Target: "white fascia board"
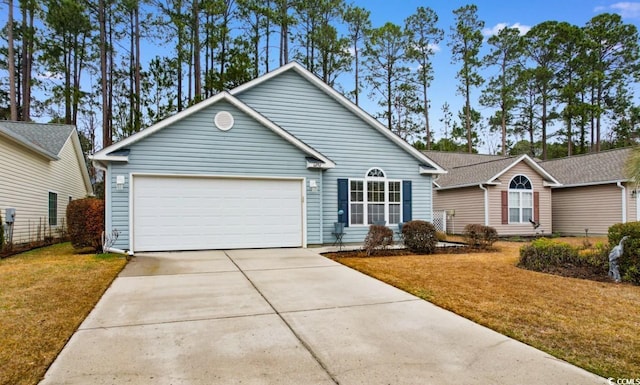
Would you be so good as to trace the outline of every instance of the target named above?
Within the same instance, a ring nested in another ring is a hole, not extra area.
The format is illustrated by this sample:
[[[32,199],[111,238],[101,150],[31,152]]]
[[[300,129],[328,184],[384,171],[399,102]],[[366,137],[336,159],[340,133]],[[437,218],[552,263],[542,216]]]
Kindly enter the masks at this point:
[[[426,170],[420,174],[443,174],[448,173],[437,164],[394,133],[373,117],[328,85],[315,75],[296,62],[290,62],[290,63],[251,81],[229,91],[233,95],[240,93],[266,81],[284,72],[292,69],[318,87],[344,107],[351,112],[362,119],[404,150],[422,162],[433,166],[434,170]]]
[[[450,186],[442,187],[438,187],[437,190],[448,190],[461,188],[472,187],[478,187],[479,185],[483,185],[496,186],[502,184],[498,182],[477,183],[476,181],[476,183],[472,183],[461,185]]]
[[[561,183],[558,181],[550,174],[536,162],[531,159],[528,155],[524,154],[501,171],[493,177],[489,179],[489,183],[493,182],[505,173],[522,161],[524,161],[533,169],[542,176],[549,181],[546,185],[550,187],[555,186],[561,186]]]
[[[555,186],[550,186],[555,189],[560,188],[585,187],[611,184],[630,182],[629,178],[623,180],[612,180],[606,181],[590,182],[571,184],[563,184]]]
[[[225,92],[225,97],[223,99],[253,118],[264,126],[270,129],[275,133],[288,142],[307,154],[325,163],[324,168],[335,168],[335,163],[325,156],[282,128],[271,121],[232,95]]]
[[[71,140],[71,144],[74,148],[74,151],[82,173],[83,183],[84,181],[86,191],[90,194],[93,194],[93,189],[88,172],[87,166],[84,154],[82,151],[81,145],[77,131],[74,129],[71,133],[67,141]]]
[[[194,113],[210,106],[222,100],[228,102],[254,119],[308,155],[318,159],[325,163],[325,168],[331,168],[335,167],[335,163],[319,152],[307,145],[285,130],[275,124],[226,91],[224,91],[214,96],[184,110],[154,125],[100,151],[93,155],[92,159],[95,161],[110,162],[108,161],[128,162],[128,156],[108,155],[108,154],[130,145],[184,118]]]
[[[113,160],[108,154],[123,148],[136,142],[182,119],[215,103],[224,98],[225,95],[229,95],[225,92],[223,92],[214,96],[192,106],[145,129],[121,141],[104,148],[93,155],[93,160],[101,160],[108,161]]]

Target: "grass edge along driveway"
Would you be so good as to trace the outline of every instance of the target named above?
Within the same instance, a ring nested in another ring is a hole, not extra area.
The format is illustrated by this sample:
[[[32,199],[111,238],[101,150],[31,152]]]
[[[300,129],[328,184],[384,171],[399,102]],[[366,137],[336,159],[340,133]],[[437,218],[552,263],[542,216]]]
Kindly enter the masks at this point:
[[[439,254],[435,255],[361,258],[336,258],[336,261],[397,287],[480,324],[549,353],[554,356],[607,378],[640,378],[640,287],[629,285],[561,277],[517,268],[518,252],[523,243],[498,242],[499,252],[464,254]]]
[[[0,261],[0,354],[2,365],[0,372],[0,384],[37,384],[65,344],[93,308],[104,292],[126,264],[126,259],[122,256],[113,255],[77,254],[69,243],[63,243],[23,253]]]

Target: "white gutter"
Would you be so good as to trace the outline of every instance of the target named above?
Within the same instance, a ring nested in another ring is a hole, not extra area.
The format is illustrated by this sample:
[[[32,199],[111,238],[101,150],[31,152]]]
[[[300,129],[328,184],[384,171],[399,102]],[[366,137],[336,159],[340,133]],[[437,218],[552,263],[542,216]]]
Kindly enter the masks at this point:
[[[484,221],[485,226],[489,226],[489,210],[488,189],[481,184],[479,184],[478,187],[484,191]]]
[[[618,181],[617,184],[618,187],[621,188],[622,206],[622,223],[626,223],[627,221],[627,214],[626,193],[626,187],[622,185],[622,181]]]

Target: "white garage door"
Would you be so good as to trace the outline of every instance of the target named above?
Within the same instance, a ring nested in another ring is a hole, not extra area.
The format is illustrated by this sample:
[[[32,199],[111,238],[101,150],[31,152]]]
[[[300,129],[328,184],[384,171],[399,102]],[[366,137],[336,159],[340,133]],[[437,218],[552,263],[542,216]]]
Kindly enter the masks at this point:
[[[188,250],[281,247],[298,247],[303,246],[302,181],[296,180],[197,178],[133,176],[133,247],[136,251]]]

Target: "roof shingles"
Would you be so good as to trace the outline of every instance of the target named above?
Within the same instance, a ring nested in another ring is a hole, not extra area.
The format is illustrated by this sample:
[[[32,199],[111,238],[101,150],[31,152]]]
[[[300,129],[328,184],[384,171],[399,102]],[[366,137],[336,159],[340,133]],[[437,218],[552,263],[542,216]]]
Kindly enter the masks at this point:
[[[43,152],[56,156],[59,154],[70,135],[75,129],[73,125],[47,124],[22,122],[8,121],[0,121],[0,131],[17,140],[39,152]]]

